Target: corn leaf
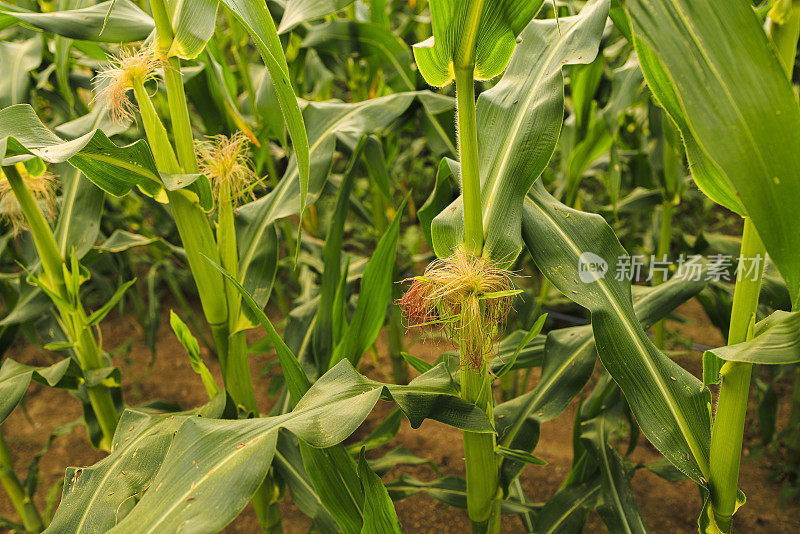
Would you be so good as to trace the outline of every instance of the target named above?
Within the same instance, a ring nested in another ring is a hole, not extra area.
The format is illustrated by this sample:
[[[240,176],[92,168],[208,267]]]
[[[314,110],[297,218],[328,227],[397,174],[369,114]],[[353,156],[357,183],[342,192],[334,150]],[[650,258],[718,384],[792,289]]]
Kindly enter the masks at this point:
[[[137,247],[154,245],[155,244],[161,245],[165,249],[170,250],[174,253],[184,258],[186,257],[183,249],[170,244],[163,239],[158,237],[148,237],[122,230],[115,230],[105,241],[95,246],[96,249],[103,252],[117,253]]]
[[[299,187],[300,213],[305,209],[310,180],[309,139],[300,109],[294,92],[282,46],[273,20],[264,2],[256,0],[222,0],[237,20],[243,25],[254,40],[272,80],[293,144],[293,159],[298,170]]]
[[[543,5],[544,0],[430,0],[431,19],[433,33],[432,37],[414,46],[414,56],[420,71],[428,84],[435,86],[444,86],[454,79],[454,69],[453,62],[460,48],[470,46],[475,47],[475,79],[490,79],[500,74],[507,65],[516,45],[516,39]],[[468,35],[475,35],[475,42],[469,42]],[[471,16],[472,9],[476,10],[475,15]]]
[[[321,502],[332,516],[341,530],[345,534],[359,534],[364,525],[364,500],[360,481],[357,472],[357,467],[352,457],[347,451],[342,444],[322,449],[316,448],[299,439],[301,456],[310,478]]]
[[[290,395],[290,401],[294,406],[308,390],[311,384],[297,359],[277,332],[262,308],[231,273],[227,272],[221,267],[207,258],[212,265],[222,273],[229,283],[233,285],[242,296],[244,302],[266,331],[277,353],[284,377],[286,380]]]
[[[362,482],[364,494],[364,521],[361,534],[386,534],[390,533],[401,534],[402,532],[393,503],[379,476],[368,466],[363,449],[359,453],[358,475]]]
[[[388,166],[381,141],[375,135],[369,135],[363,148],[363,161],[371,181],[383,196],[386,202],[393,206],[392,191],[391,185],[392,180],[389,174]]]
[[[543,362],[546,336],[540,334],[531,339],[522,349],[516,359],[511,365],[508,370],[526,369],[541,366]],[[496,350],[497,356],[491,360],[490,365],[492,372],[496,374],[505,367],[519,347],[522,341],[528,333],[523,330],[516,330],[499,341],[496,345]]]
[[[787,312],[778,310],[762,321],[756,323],[753,338],[745,342],[713,349],[706,352],[728,361],[745,362],[763,364],[787,364],[800,362],[800,312]]]
[[[63,193],[61,198],[59,214],[54,232],[60,253],[65,257],[69,255],[69,251],[75,246],[77,256],[79,260],[92,248],[99,233],[100,227],[100,219],[105,197],[105,192],[87,179],[76,169],[62,173]]]
[[[0,62],[4,67],[4,74],[0,81],[0,108],[28,101],[28,92],[31,80],[29,73],[40,65],[42,58],[42,41],[39,37],[20,42],[14,42],[4,41],[0,42]]]
[[[413,477],[404,474],[399,478],[386,484],[386,488],[393,500],[400,500],[422,492],[443,503],[456,508],[466,509],[467,505],[466,488],[466,481],[462,478],[450,476],[435,479],[431,481],[421,481]],[[538,506],[508,499],[501,501],[501,511],[505,514],[515,514],[536,511]]]
[[[304,110],[303,114],[311,142],[311,160],[307,204],[313,203],[320,194],[330,172],[337,139],[353,146],[360,136],[386,127],[406,110],[417,93],[402,93],[354,104],[326,103],[309,103]],[[298,178],[297,159],[293,156],[283,177],[276,188],[267,195],[238,209],[236,221],[239,256],[240,276],[244,276],[247,270],[256,257],[264,233],[270,230],[271,225],[278,219],[301,213],[301,193]]]
[[[501,368],[494,373],[497,378],[502,378],[507,372],[511,370],[517,361],[519,356],[528,346],[541,331],[547,318],[547,314],[542,314],[537,320],[528,332],[518,344],[517,347]]]
[[[477,116],[484,234],[485,238],[484,254],[507,266],[513,263],[522,248],[522,240],[519,232],[524,196],[552,157],[562,124],[564,103],[562,65],[590,63],[596,55],[608,12],[608,0],[597,0],[586,5],[578,16],[560,18],[558,22],[533,20],[521,35],[521,41],[503,77],[495,87],[481,94],[477,103]],[[432,229],[433,248],[439,257],[448,257],[463,240],[463,205],[460,197],[434,219]]]
[[[313,484],[313,488],[304,487],[304,480],[296,480],[301,474],[294,474],[292,478],[301,498],[307,498],[310,491],[313,495],[314,500],[306,505],[314,511],[321,502],[327,510],[325,514],[316,511],[312,516],[320,516],[320,521],[327,522],[329,512],[345,533],[358,533],[363,523],[362,503],[354,500],[353,496],[361,494],[354,462],[341,445],[320,449],[310,446],[299,439],[299,447],[306,475]],[[244,302],[258,322],[264,327],[276,351],[288,389],[290,403],[294,407],[310,388],[311,384],[296,357],[276,331],[271,322],[257,302],[231,274],[214,264],[240,293]],[[280,464],[280,453],[278,453],[278,463]],[[290,467],[284,463],[284,469]],[[348,490],[342,493],[342,487]]]
[[[92,466],[79,468],[69,467],[66,472],[61,502],[48,529],[47,533],[71,533],[78,534],[109,530],[132,509],[137,499],[144,493],[160,466],[170,446],[174,434],[191,415],[200,415],[206,417],[222,417],[226,410],[226,397],[224,393],[214,398],[208,405],[194,411],[170,414],[154,414],[138,409],[127,409],[121,416],[112,446],[111,454]]]
[[[434,189],[433,190],[424,204],[418,211],[418,217],[423,234],[429,246],[433,248],[432,231],[432,226],[435,218],[439,214],[453,202],[454,189],[453,184],[460,172],[459,162],[448,158],[444,158],[440,161],[437,171]]]
[[[313,26],[304,39],[301,46],[339,56],[356,54],[362,57],[374,59],[388,66],[388,71],[396,74],[400,79],[398,85],[401,90],[416,90],[416,74],[412,67],[411,51],[404,41],[385,28],[372,23],[338,20],[326,24]]]
[[[418,372],[423,373],[429,371],[433,366],[429,363],[419,358],[404,352],[401,354],[405,361]]]
[[[336,532],[338,528],[334,519],[323,504],[313,485],[304,465],[300,450],[298,440],[288,432],[280,432],[273,465],[278,474],[285,483],[291,493],[292,501],[307,515],[313,520],[315,526],[322,532]]]
[[[280,34],[286,33],[301,23],[324,17],[324,16],[335,12],[353,3],[353,0],[287,0],[286,7],[278,30]]]
[[[572,400],[581,392],[592,376],[596,360],[596,347],[591,325],[559,329],[549,332],[542,347],[543,357],[541,378],[533,389],[496,407],[494,413],[499,445],[533,452],[537,440],[540,424],[551,420],[560,415]],[[677,275],[669,281],[636,296],[634,307],[637,319],[645,330],[667,315],[678,306],[700,292],[706,285],[705,281]],[[501,467],[501,475],[505,489],[520,473],[524,466],[520,463],[503,460]]]
[[[70,358],[66,358],[48,367],[33,367],[19,363],[10,358],[6,358],[0,368],[0,424],[4,421],[22,400],[26,392],[31,380],[53,387],[59,387],[67,389],[75,389],[78,385],[78,378],[84,376],[76,361]]]
[[[397,211],[394,220],[381,238],[374,253],[368,262],[362,277],[358,302],[355,313],[341,341],[336,347],[331,358],[331,366],[343,359],[347,359],[355,366],[367,348],[373,344],[385,321],[387,309],[391,301],[392,291],[392,277],[395,266],[396,252],[400,223],[409,196],[408,194]]]
[[[40,13],[21,11],[12,11],[0,5],[0,12],[41,30],[72,39],[113,43],[140,41],[146,39],[154,29],[154,22],[150,16],[129,0],[113,0],[80,9]],[[113,9],[108,10],[113,4]]]
[[[334,333],[334,303],[341,278],[341,256],[345,222],[350,206],[350,198],[356,174],[355,170],[367,138],[363,135],[359,140],[350,158],[339,188],[336,204],[325,239],[322,255],[324,266],[320,287],[320,303],[316,317],[313,338],[314,356],[318,369],[326,369],[336,343]]]
[[[598,355],[625,395],[644,435],[679,469],[701,485],[708,477],[711,420],[710,416],[711,398],[708,389],[697,379],[660,352],[651,342],[636,317],[631,299],[630,281],[618,280],[615,272],[609,270],[605,275],[587,283],[580,282],[581,254],[588,252],[595,254],[612,267],[627,256],[611,229],[601,217],[570,209],[553,198],[537,183],[532,190],[532,201],[526,202],[522,228],[526,245],[540,269],[562,293],[578,304],[590,310]]]
[[[455,397],[449,379],[444,380],[441,371],[420,376],[407,386],[384,385],[362,377],[346,362],[341,362],[317,381],[289,413],[273,417],[233,421],[191,417],[181,425],[148,490],[128,515],[109,532],[141,533],[185,529],[207,532],[220,530],[238,514],[261,483],[273,458],[279,429],[284,428],[316,447],[331,447],[349,436],[363,421],[381,396],[397,401],[414,425],[418,426],[424,418],[431,417],[442,420],[459,420],[461,424],[482,431],[492,431],[487,420],[476,414],[481,411]],[[227,499],[219,500],[220,491],[225,493]]]
[[[199,375],[210,398],[214,398],[219,391],[218,387],[202,357],[198,341],[192,334],[188,327],[173,310],[170,310],[170,326],[178,339],[188,353],[192,369]]]
[[[601,483],[598,476],[588,481],[577,485],[568,486],[559,490],[545,505],[536,517],[534,532],[546,534],[581,532],[585,524],[588,513],[595,505],[600,495],[601,489]]]
[[[647,533],[648,530],[641,516],[627,471],[619,455],[608,442],[610,438],[606,416],[602,414],[581,424],[581,441],[595,460],[599,468],[601,476],[601,488],[600,501],[597,505],[597,510],[610,532],[641,533]]]
[[[64,141],[44,126],[28,104],[20,104],[0,110],[0,164],[7,165],[37,157],[49,163],[68,162],[81,171],[96,185],[108,193],[120,197],[130,192],[133,187],[137,187],[146,194],[162,199],[164,187],[171,190],[186,188],[201,200],[201,206],[208,209],[212,200],[208,179],[200,175],[172,175],[159,173],[147,144],[141,140],[123,147],[117,147],[101,130],[94,130],[72,141]]]
[[[219,0],[168,0],[169,15],[174,35],[168,54],[172,56],[177,56],[184,59],[194,59],[202,52],[214,33]]]
[[[795,207],[800,204],[800,183],[796,178],[800,164],[800,113],[795,94],[750,2],[743,0],[730,0],[723,10],[712,0],[654,2],[635,0],[626,3],[635,36],[645,44],[659,60],[673,88],[668,98],[677,101],[687,125],[682,127],[680,117],[672,116],[681,130],[690,129],[701,151],[720,172],[714,181],[729,199],[731,195],[730,186],[753,221],[770,255],[786,281],[795,308],[800,302],[800,212]],[[658,91],[667,85],[665,79],[651,85],[659,99],[668,91]],[[653,78],[652,71],[643,64],[648,82]],[[714,200],[726,200],[715,195]],[[724,130],[730,135],[719,135]]]
[[[115,291],[111,298],[102,306],[91,314],[86,320],[86,326],[93,326],[99,323],[111,310],[119,301],[130,286],[131,287],[136,281],[135,278],[120,285]]]
[[[633,36],[641,69],[652,92],[671,118],[681,133],[688,161],[695,183],[707,196],[719,204],[741,215],[745,215],[746,211],[732,183],[725,174],[706,154],[696,139],[696,135],[691,129],[669,76],[660,60],[645,42]]]

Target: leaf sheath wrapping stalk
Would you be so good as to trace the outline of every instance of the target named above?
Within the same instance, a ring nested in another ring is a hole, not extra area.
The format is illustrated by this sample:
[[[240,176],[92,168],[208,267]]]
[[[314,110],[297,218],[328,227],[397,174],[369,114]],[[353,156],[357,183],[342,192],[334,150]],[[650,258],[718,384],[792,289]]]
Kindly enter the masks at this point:
[[[586,5],[578,16],[560,18],[558,24],[552,20],[533,20],[521,34],[521,39],[503,77],[495,87],[481,94],[477,103],[478,145],[484,239],[484,254],[505,266],[512,264],[522,248],[522,240],[519,232],[523,200],[534,181],[545,168],[555,149],[563,119],[564,105],[562,66],[568,64],[591,63],[596,55],[608,12],[609,0],[597,0]],[[435,253],[440,257],[448,257],[464,240],[463,205],[460,197],[433,220],[431,233]]]

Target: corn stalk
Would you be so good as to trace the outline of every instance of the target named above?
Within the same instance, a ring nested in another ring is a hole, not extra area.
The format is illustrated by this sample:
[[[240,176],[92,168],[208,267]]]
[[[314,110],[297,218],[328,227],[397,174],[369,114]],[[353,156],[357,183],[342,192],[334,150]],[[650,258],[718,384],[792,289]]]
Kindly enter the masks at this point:
[[[0,481],[9,497],[14,508],[18,513],[27,532],[40,532],[44,527],[40,514],[27,490],[23,487],[15,473],[13,461],[8,450],[2,434],[0,434]]]
[[[80,301],[79,290],[81,272],[74,254],[69,266],[60,253],[53,233],[40,207],[25,184],[24,180],[16,166],[3,166],[3,171],[9,183],[32,234],[42,265],[44,276],[38,280],[40,287],[50,295],[59,310],[62,324],[82,369],[87,375],[91,371],[106,367],[100,344],[92,329],[93,327]],[[110,449],[119,416],[109,388],[101,384],[87,387],[89,400],[102,431],[103,437],[101,448]]]
[[[752,369],[752,363],[730,361],[723,364],[719,372],[720,387],[711,440],[711,466],[710,477],[713,514],[718,527],[724,532],[731,532],[732,519],[737,507],[738,478],[740,466],[745,417],[747,410]],[[753,222],[749,217],[745,217],[739,264],[739,271],[734,292],[728,340],[728,345],[733,345],[747,341],[753,337],[764,266],[760,263],[766,260],[766,249]],[[800,33],[800,2],[783,3],[787,9],[780,21],[772,21],[768,32],[778,51],[778,55],[787,77],[791,79],[797,51],[798,37]],[[757,273],[749,274],[753,269],[757,269]],[[781,7],[778,3],[774,11]]]

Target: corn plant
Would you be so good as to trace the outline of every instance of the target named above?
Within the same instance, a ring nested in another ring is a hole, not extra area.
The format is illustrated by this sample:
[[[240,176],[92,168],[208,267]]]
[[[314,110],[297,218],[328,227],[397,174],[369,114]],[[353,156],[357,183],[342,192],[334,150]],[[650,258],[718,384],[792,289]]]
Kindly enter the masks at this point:
[[[404,526],[392,503],[420,493],[465,511],[474,532],[503,532],[513,520],[529,532],[581,531],[593,509],[611,532],[647,532],[631,481],[639,469],[696,482],[703,500],[697,524],[701,532],[730,532],[744,495],[737,485],[752,365],[783,366],[757,379],[765,444],[775,433],[775,384],[800,362],[800,278],[796,224],[799,108],[792,83],[800,24],[797,1],[775,0],[755,10],[746,0],[733,0],[722,9],[710,1],[593,0],[586,2],[439,0],[400,2],[217,0],[86,1],[0,3],[0,59],[14,71],[0,82],[0,211],[3,217],[0,289],[7,315],[0,325],[0,352],[23,334],[66,356],[49,367],[34,367],[6,358],[0,371],[0,423],[22,402],[32,381],[69,390],[81,401],[91,443],[109,454],[92,466],[67,468],[56,513],[35,506],[36,458],[26,477],[15,469],[13,446],[0,435],[0,480],[19,519],[1,523],[29,532],[215,532],[223,529],[251,503],[262,531],[282,532],[281,503],[287,493],[318,532],[401,532]],[[206,403],[186,409],[122,404],[121,387],[132,383],[105,351],[98,324],[113,310],[134,309],[154,358],[187,358]],[[681,269],[642,288],[605,270],[640,250],[661,258],[673,251],[722,248],[739,257],[736,284],[708,283]],[[397,439],[404,418],[414,430],[428,418],[462,432],[465,476],[391,477],[393,467],[428,463],[400,446],[382,454],[379,448]],[[697,295],[729,343],[704,353],[702,381],[668,357],[665,319],[682,303]],[[571,467],[548,502],[532,502],[525,493],[525,469],[549,469],[536,454],[541,425],[562,415],[575,402]],[[719,204],[742,220],[740,241],[702,227],[693,238],[674,239],[689,203]],[[161,289],[174,296],[179,309],[169,312],[169,325],[186,354],[157,352]],[[274,352],[270,399],[260,397],[250,355]],[[455,348],[431,362],[414,355],[414,336],[449,339]],[[631,462],[641,433],[665,458],[644,466]],[[393,383],[373,378],[384,329]],[[560,311],[581,314],[586,309],[590,324],[563,327]],[[369,415],[380,400],[389,404],[385,419],[374,424]]]

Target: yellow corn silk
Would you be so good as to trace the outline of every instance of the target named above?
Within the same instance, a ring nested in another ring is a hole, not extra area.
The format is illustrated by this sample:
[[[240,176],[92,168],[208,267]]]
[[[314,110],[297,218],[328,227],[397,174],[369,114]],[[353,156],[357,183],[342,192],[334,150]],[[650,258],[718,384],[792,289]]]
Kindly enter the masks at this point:
[[[441,327],[450,339],[462,343],[466,350],[462,355],[462,365],[475,369],[480,369],[512,307],[513,297],[517,292],[514,288],[511,271],[499,268],[489,258],[473,256],[462,249],[447,258],[434,261],[427,268],[424,275],[414,278],[412,284],[402,298],[398,300],[408,327],[430,328]]]

